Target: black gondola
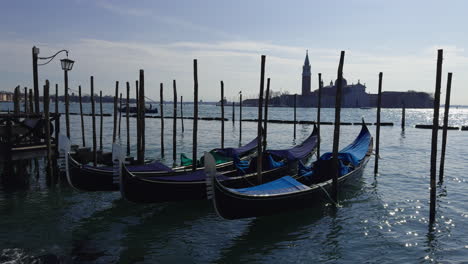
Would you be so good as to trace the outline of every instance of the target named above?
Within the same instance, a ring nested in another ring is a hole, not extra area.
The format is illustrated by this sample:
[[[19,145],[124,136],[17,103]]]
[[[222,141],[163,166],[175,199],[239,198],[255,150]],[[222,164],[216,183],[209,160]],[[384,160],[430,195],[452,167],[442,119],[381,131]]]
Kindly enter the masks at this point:
[[[119,179],[114,174],[112,166],[93,166],[81,163],[75,159],[71,153],[67,154],[66,172],[67,180],[70,185],[76,189],[84,191],[119,191]],[[183,166],[171,168],[157,161],[156,161],[143,165],[131,165],[127,167],[129,171],[140,177],[153,177],[158,176],[165,177],[169,177],[186,174],[192,170],[192,166]],[[242,158],[247,158],[252,155],[257,145],[258,140],[256,139],[239,148],[234,148],[216,149],[211,151],[225,157],[238,156]],[[233,162],[231,161],[216,164],[217,169],[224,171],[233,169]],[[198,167],[196,171],[203,171],[204,167]]]
[[[210,179],[207,181],[208,189],[212,189],[211,195],[215,209],[218,215],[227,219],[235,219],[268,215],[295,209],[299,209],[313,206],[317,202],[322,202],[329,199],[328,193],[331,189],[332,185],[331,153],[324,153],[320,159],[309,168],[304,166],[300,169],[299,176],[294,178],[291,175],[282,177],[274,181],[260,185],[246,188],[234,188],[224,185],[222,179],[216,176],[216,172],[207,174]],[[339,153],[340,167],[340,173],[338,179],[341,187],[344,183],[352,180],[360,176],[371,155],[373,147],[372,138],[369,131],[363,122],[361,131],[356,139]],[[212,158],[207,156],[206,166],[207,170],[214,170],[212,163]]]
[[[167,177],[141,177],[131,172],[123,165],[120,182],[122,197],[130,201],[140,203],[153,203],[171,201],[194,200],[206,199],[206,175],[204,170],[188,173],[183,175]],[[318,140],[315,127],[310,136],[301,144],[290,149],[280,150],[272,150],[266,153],[270,155],[265,155],[264,164],[265,171],[262,173],[264,180],[272,180],[282,176],[287,172],[298,171],[293,167],[298,161],[308,159],[315,151]],[[251,186],[256,184],[257,177],[255,165],[255,158],[249,167],[242,168],[236,163],[236,169],[222,172],[222,180],[224,185],[235,187]]]
[[[157,114],[158,112],[158,111],[157,107],[153,108],[152,109],[152,105],[150,103],[150,108],[145,108],[145,113],[148,114]],[[137,107],[129,107],[129,113],[137,113]],[[120,107],[120,112],[124,112],[124,114],[127,110],[127,107],[125,106],[121,108]]]

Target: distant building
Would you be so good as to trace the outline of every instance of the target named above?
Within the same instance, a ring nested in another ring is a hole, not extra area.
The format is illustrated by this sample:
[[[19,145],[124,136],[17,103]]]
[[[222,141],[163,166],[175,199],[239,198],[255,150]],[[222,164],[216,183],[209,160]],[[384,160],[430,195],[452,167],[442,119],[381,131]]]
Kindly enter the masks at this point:
[[[8,102],[13,101],[13,93],[10,92],[0,91],[0,102]]]
[[[400,108],[404,105],[409,108],[432,108],[434,99],[430,94],[423,92],[410,91],[406,92],[396,92],[388,91],[382,93],[382,107],[389,108]],[[355,84],[348,84],[347,80],[343,77],[342,84],[342,100],[341,104],[343,108],[377,107],[377,95],[367,93],[365,84],[361,84],[360,80]],[[297,97],[297,105],[303,107],[317,107],[318,103],[318,89],[311,92],[311,67],[307,50],[302,72],[302,94]],[[335,82],[331,81],[328,86],[323,86],[321,101],[321,106],[326,108],[335,107],[335,99],[337,80]],[[272,106],[293,106],[294,102],[294,95],[287,94],[269,99]],[[257,105],[258,98],[244,101],[250,105]]]

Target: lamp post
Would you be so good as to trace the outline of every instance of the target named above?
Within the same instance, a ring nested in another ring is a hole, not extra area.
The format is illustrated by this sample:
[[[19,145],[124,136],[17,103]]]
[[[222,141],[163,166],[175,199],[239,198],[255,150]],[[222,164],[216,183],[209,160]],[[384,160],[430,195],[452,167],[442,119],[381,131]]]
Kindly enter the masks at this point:
[[[40,51],[39,48],[38,48],[34,46],[32,49],[33,72],[33,76],[34,98],[34,105],[35,107],[34,112],[36,113],[40,113],[39,99],[38,76],[38,66],[46,65],[47,64],[51,62],[58,54],[62,52],[66,52],[67,60],[66,58],[64,63],[62,59],[61,65],[62,63],[62,69],[67,71],[72,69],[74,61],[68,59],[68,51],[66,50],[61,50],[49,57],[38,57]],[[41,64],[37,64],[39,60],[49,60],[46,62]],[[67,76],[66,79],[66,90],[68,87]]]
[[[64,83],[65,107],[66,127],[66,133],[68,138],[70,138],[70,132],[69,113],[69,103],[68,84],[68,72],[72,69],[74,62],[74,61],[67,58],[61,60],[61,65],[64,72]]]

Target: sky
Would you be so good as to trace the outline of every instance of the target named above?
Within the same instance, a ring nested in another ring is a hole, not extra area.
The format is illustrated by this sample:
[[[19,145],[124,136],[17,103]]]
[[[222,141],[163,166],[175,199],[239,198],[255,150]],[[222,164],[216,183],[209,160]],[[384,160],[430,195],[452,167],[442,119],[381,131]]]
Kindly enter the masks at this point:
[[[308,50],[312,73],[312,89],[318,89],[317,74],[321,73],[326,84],[336,79],[340,50],[345,50],[344,76],[349,83],[365,83],[369,93],[377,93],[378,73],[383,71],[383,91],[404,91],[413,90],[434,93],[435,86],[437,49],[444,49],[442,96],[444,101],[447,72],[453,72],[452,91],[452,104],[468,105],[468,92],[463,91],[468,78],[468,55],[465,50],[468,40],[466,32],[468,1],[400,1],[368,0],[330,1],[239,0],[233,1],[209,0],[189,1],[181,0],[167,1],[145,0],[68,0],[14,1],[2,0],[0,11],[0,90],[12,91],[17,85],[32,88],[32,68],[31,47],[40,47],[40,56],[49,56],[62,49],[69,49],[69,58],[76,62],[69,74],[69,85],[73,92],[80,84],[85,94],[90,90],[90,76],[94,76],[96,90],[110,95],[114,93],[116,80],[120,83],[120,91],[125,90],[125,82],[130,81],[132,97],[140,68],[145,70],[145,94],[158,102],[160,82],[164,85],[165,100],[172,100],[172,80],[177,80],[177,92],[187,101],[193,101],[193,60],[198,59],[199,98],[205,101],[220,100],[220,80],[224,81],[226,99],[233,100],[241,90],[245,98],[252,98],[259,92],[261,55],[266,55],[266,77],[271,78],[271,90],[301,94],[301,76],[306,50]],[[46,79],[58,86],[63,95],[63,72],[58,61],[66,56],[62,54],[48,65],[39,66],[39,82],[41,88]]]

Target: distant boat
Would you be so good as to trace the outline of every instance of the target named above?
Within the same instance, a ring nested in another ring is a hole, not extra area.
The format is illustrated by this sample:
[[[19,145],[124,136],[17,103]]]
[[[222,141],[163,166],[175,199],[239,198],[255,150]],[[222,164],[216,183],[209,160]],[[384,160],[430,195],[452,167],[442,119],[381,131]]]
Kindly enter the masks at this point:
[[[158,109],[156,108],[152,108],[152,104],[150,104],[150,108],[147,108],[146,106],[145,113],[152,113],[156,114],[158,113]],[[137,107],[129,107],[129,113],[137,113]],[[125,112],[127,111],[127,107],[126,106],[121,108],[121,112]]]
[[[368,109],[372,109],[372,107],[360,107],[360,109],[364,109],[364,110]]]

